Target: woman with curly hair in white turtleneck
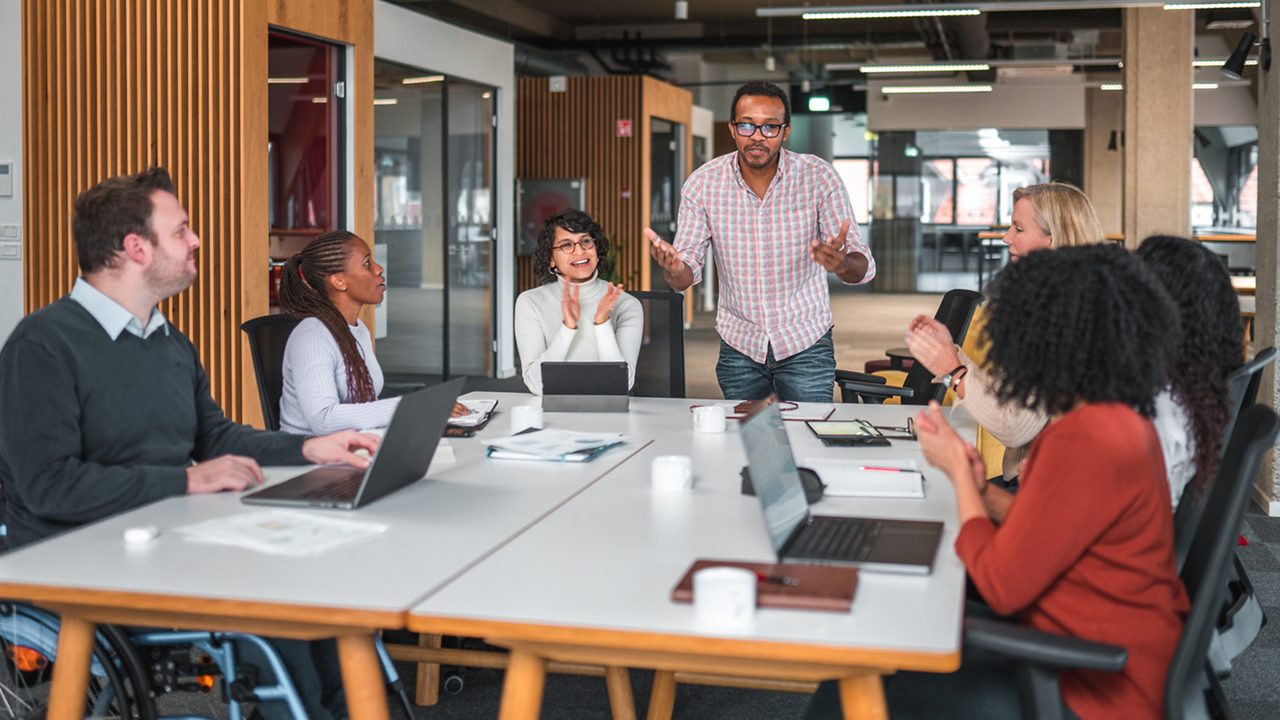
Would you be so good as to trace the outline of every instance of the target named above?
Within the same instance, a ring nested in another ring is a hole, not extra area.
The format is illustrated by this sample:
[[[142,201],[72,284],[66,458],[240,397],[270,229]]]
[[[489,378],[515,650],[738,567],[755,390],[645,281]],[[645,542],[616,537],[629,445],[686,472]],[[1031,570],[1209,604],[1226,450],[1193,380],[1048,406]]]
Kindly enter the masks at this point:
[[[566,209],[548,218],[539,235],[533,259],[535,273],[544,285],[521,293],[515,305],[515,328],[524,381],[530,392],[542,395],[541,362],[546,361],[626,361],[629,386],[634,383],[635,369],[643,332],[643,308],[640,302],[623,291],[621,286],[599,278],[609,270],[609,242],[598,224],[585,211]]]

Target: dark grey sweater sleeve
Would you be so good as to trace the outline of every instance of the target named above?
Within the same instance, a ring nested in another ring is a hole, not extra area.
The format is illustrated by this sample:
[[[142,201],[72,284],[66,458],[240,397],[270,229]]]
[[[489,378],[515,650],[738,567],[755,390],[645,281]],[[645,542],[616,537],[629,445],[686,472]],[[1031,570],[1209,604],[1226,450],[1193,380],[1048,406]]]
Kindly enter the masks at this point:
[[[302,454],[301,448],[307,437],[288,433],[263,431],[231,421],[212,398],[208,377],[195,354],[194,346],[187,345],[193,356],[195,394],[198,426],[192,458],[198,462],[229,454],[241,455],[253,458],[261,465],[298,465],[309,464]]]
[[[81,413],[75,390],[75,379],[64,361],[40,343],[27,337],[14,337],[5,345],[0,362],[0,452],[11,473],[8,480],[33,514],[46,520],[75,524],[89,522],[166,497],[185,494],[186,476],[184,467],[103,465],[82,460]]]

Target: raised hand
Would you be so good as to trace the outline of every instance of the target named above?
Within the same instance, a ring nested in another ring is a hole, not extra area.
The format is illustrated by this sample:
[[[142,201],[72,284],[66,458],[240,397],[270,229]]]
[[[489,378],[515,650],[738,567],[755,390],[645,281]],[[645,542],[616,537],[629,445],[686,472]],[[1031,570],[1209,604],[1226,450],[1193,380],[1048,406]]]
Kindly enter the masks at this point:
[[[814,240],[810,246],[810,254],[813,260],[824,267],[829,272],[837,272],[844,268],[845,263],[848,253],[845,249],[846,240],[851,221],[847,219],[841,225],[838,234],[830,238],[825,242]]]
[[[577,329],[580,314],[579,293],[579,286],[567,280],[563,282],[562,295],[562,301],[563,321],[565,326],[573,330]]]
[[[599,325],[605,323],[609,318],[610,314],[623,290],[622,284],[609,284],[607,290],[597,306],[594,318],[594,324]]]
[[[225,491],[240,491],[263,482],[263,475],[257,462],[251,458],[237,455],[224,455],[186,468],[188,494],[204,494]]]
[[[972,458],[976,456],[980,459],[970,445],[964,441],[947,421],[940,406],[935,402],[931,402],[929,406],[918,414],[915,420],[915,427],[922,451],[928,463],[948,473],[955,482],[957,477],[966,478],[974,467]]]
[[[651,228],[645,228],[644,235],[649,240],[651,257],[666,271],[672,273],[678,273],[685,264],[673,246],[660,238]]]

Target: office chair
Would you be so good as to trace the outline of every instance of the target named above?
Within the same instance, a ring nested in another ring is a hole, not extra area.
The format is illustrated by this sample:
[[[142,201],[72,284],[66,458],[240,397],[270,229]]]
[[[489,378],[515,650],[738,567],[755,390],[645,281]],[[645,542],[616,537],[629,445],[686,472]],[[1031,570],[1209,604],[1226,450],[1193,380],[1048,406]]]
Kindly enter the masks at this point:
[[[283,358],[289,336],[302,319],[284,315],[267,315],[247,320],[240,327],[247,335],[261,402],[264,424],[267,430],[276,431],[280,430],[280,401],[283,390]]]
[[[902,404],[925,405],[932,400],[942,401],[947,389],[932,382],[933,374],[920,363],[913,363],[901,387],[890,385],[883,376],[836,369],[836,382],[841,391],[841,402],[848,403],[859,402],[880,404],[889,398],[897,396]],[[975,311],[985,298],[980,293],[963,289],[953,289],[944,295],[934,318],[946,326],[956,344],[963,345]]]
[[[643,304],[645,319],[643,341],[637,362],[632,395],[638,397],[655,397],[682,398],[686,396],[683,323],[685,297],[682,293],[651,291],[628,292]]]
[[[1269,409],[1258,404],[1245,409],[1234,428],[1214,484],[1208,492],[1204,510],[1180,575],[1192,604],[1165,680],[1165,715],[1169,719],[1224,717],[1228,708],[1216,674],[1210,666],[1210,646],[1216,623],[1227,593],[1226,580],[1232,554],[1261,456],[1273,446],[1280,431],[1280,419]],[[1017,674],[1024,718],[1059,720],[1063,716],[1058,673],[1076,668],[1118,673],[1127,663],[1127,650],[1122,647],[1055,635],[993,619],[970,617],[965,619],[965,646],[994,652],[1017,661]]]

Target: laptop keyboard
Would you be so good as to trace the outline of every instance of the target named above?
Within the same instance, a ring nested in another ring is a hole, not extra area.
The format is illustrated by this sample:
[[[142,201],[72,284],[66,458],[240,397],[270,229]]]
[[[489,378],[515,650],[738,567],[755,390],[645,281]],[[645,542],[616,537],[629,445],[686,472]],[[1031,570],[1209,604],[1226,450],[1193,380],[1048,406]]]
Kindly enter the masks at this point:
[[[335,480],[301,494],[302,498],[309,500],[334,501],[349,501],[354,499],[364,475],[364,471],[356,471],[351,474]]]
[[[856,561],[865,559],[881,529],[881,523],[868,520],[819,516],[814,518],[797,539],[794,547],[789,550],[788,555],[815,559],[852,560]]]

